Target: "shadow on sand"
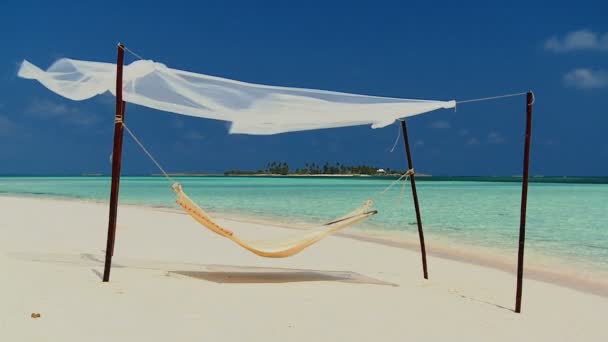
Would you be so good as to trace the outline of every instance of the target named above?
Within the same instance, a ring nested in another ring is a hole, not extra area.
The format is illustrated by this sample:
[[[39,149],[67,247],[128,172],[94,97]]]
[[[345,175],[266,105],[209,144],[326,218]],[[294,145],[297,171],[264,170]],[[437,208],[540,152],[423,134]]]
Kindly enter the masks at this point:
[[[275,268],[244,266],[210,265],[204,265],[208,269],[204,271],[194,271],[186,270],[170,271],[170,273],[213,282],[218,283],[230,283],[234,284],[245,283],[284,283],[295,282],[328,281],[341,282],[359,284],[370,284],[375,285],[398,286],[398,285],[363,275],[359,273],[347,271],[333,271],[319,270],[297,269]]]
[[[378,285],[397,287],[396,284],[373,278],[356,272],[322,270],[280,268],[249,266],[219,265],[158,261],[130,258],[115,258],[112,267],[116,269],[125,268],[154,270],[167,272],[167,275],[180,275],[185,277],[218,283],[244,284],[251,283],[289,283],[318,281]],[[8,256],[16,259],[34,262],[57,263],[90,268],[91,272],[101,279],[102,275],[98,268],[104,265],[104,254],[97,255],[92,253],[72,254],[13,253]]]
[[[167,276],[185,277],[209,282],[225,284],[255,284],[278,283],[319,282],[336,282],[387,286],[398,287],[399,285],[374,278],[356,272],[346,271],[318,270],[264,267],[189,263],[185,262],[171,262],[154,260],[116,257],[112,267],[116,269],[136,269],[162,271]],[[48,263],[56,263],[79,267],[87,267],[97,277],[101,280],[105,253],[62,254],[44,253],[11,253],[6,256],[25,261]],[[513,311],[513,309],[485,300],[453,291],[447,291],[465,300],[472,301],[509,311]]]

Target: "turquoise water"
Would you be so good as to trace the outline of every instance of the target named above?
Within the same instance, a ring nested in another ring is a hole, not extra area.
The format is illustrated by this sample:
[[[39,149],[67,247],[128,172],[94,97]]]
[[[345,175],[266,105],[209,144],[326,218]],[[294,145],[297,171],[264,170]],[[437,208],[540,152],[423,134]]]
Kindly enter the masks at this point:
[[[242,214],[314,223],[326,221],[350,211],[371,196],[380,192],[394,180],[381,178],[261,177],[178,177],[187,193],[203,207],[211,211]],[[521,185],[515,182],[433,181],[419,179],[417,183],[425,232],[431,240],[474,246],[513,252],[517,250]],[[608,270],[608,184],[575,184],[531,183],[529,188],[526,254],[554,257]],[[0,177],[0,193],[37,195],[99,200],[108,200],[110,179],[106,177]],[[375,208],[380,212],[365,224],[354,228],[415,234],[416,227],[409,183],[403,194],[400,185],[376,199]],[[158,177],[122,177],[120,199],[124,203],[174,207],[174,197],[165,179]]]

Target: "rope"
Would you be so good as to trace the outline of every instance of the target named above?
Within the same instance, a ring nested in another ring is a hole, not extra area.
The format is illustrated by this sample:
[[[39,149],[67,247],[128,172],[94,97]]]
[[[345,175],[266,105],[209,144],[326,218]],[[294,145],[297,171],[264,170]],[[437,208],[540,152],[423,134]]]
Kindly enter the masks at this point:
[[[134,56],[140,59],[140,60],[144,60],[145,59],[138,54],[134,52],[128,48],[124,45],[122,45],[123,49],[128,52],[132,54]]]
[[[403,182],[401,188],[400,193],[397,200],[398,202],[398,206],[400,207],[404,205],[404,196],[407,179]]]
[[[490,100],[518,96],[527,94],[527,92],[520,92],[522,93],[517,93],[502,95],[489,97],[474,99],[455,101],[458,103],[457,104],[474,102]]]
[[[127,126],[124,122],[122,124],[125,129],[127,132],[139,146],[143,151],[152,161],[170,182],[175,182],[164,169],[156,160],[152,155],[143,145],[140,141],[135,135]]]
[[[402,175],[396,180],[389,184],[385,189],[369,198],[371,200],[383,195],[391,189],[392,187],[405,178],[406,183],[407,181],[411,175],[415,175],[413,174],[415,173],[413,169],[410,169]]]
[[[400,202],[400,205],[403,205],[404,201],[404,197],[406,182],[403,182],[402,185],[399,198]]]
[[[382,195],[389,191],[391,188],[401,180],[405,178],[405,180],[409,179],[410,176],[414,174],[414,170],[412,169],[410,169],[406,172],[395,181],[393,182],[382,191],[379,195]]]
[[[392,153],[396,147],[398,142],[401,135],[401,130],[399,126],[397,124],[398,130],[398,134],[391,149],[390,148],[390,153]]]
[[[531,91],[532,95],[532,100],[531,104],[532,106],[535,102],[535,94],[532,92]]]
[[[116,115],[115,114],[115,118],[114,122],[115,124],[120,123],[121,123],[122,125],[125,111],[125,103],[123,100],[121,107],[121,113]]]

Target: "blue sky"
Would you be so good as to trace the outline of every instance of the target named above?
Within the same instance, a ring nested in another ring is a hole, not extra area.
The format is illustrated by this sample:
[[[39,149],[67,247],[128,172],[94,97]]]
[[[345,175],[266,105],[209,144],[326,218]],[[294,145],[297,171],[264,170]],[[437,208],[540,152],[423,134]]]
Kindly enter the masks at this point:
[[[61,1],[33,3],[9,0],[2,3],[0,13],[0,174],[73,174],[109,171],[114,109],[112,96],[104,96],[77,103],[55,95],[36,82],[20,79],[15,74],[23,58],[45,68],[60,57],[115,62],[116,42],[122,42],[146,58],[153,59],[176,68],[257,83],[323,89],[395,97],[446,100],[468,99],[531,90],[535,95],[531,173],[549,175],[608,175],[608,118],[605,106],[608,90],[608,5],[603,1],[551,2],[551,6],[514,1],[494,8],[488,1],[460,3],[389,1],[350,2],[310,1],[305,2],[271,1],[124,2],[66,3]],[[406,168],[401,141],[394,153],[389,152],[397,133],[397,125],[375,130],[365,126],[264,136],[227,135],[227,123],[175,115],[131,105],[127,107],[127,122],[170,172],[193,171],[220,172],[227,169],[259,169],[268,161],[281,160],[297,167],[308,161],[376,164],[380,167]],[[463,104],[456,110],[443,110],[407,119],[416,170],[437,175],[520,175],[526,100],[524,96],[498,101]],[[132,174],[158,172],[127,136],[122,172]]]

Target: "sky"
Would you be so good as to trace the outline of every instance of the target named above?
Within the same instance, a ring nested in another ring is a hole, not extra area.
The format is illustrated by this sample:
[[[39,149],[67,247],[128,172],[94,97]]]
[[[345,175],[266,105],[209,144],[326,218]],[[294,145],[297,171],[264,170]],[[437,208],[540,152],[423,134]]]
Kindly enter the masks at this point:
[[[608,94],[608,2],[577,1],[540,3],[509,1],[497,6],[491,2],[389,1],[173,1],[35,2],[7,0],[0,7],[0,174],[71,175],[86,173],[109,173],[113,133],[114,99],[110,94],[77,102],[60,97],[34,81],[17,78],[17,69],[24,58],[44,69],[61,57],[115,63],[117,42],[121,42],[140,55],[175,68],[256,83],[320,89],[392,97],[435,100],[463,100],[532,90],[535,94],[530,173],[536,175],[608,176],[608,117],[605,105]],[[270,161],[284,161],[297,168],[307,162],[355,164],[371,164],[382,168],[407,169],[402,142],[390,153],[399,129],[396,124],[378,130],[365,126],[289,133],[269,136],[228,135],[228,123],[178,115],[127,104],[126,122],[169,172],[222,172],[228,169],[260,169]],[[407,119],[415,170],[434,175],[467,175],[506,176],[522,174],[523,142],[525,123],[525,95],[501,100],[460,104],[455,110],[440,110]],[[125,137],[123,174],[146,174],[159,172],[129,137]],[[126,54],[126,64],[136,59]]]

